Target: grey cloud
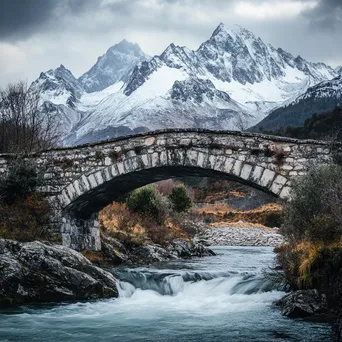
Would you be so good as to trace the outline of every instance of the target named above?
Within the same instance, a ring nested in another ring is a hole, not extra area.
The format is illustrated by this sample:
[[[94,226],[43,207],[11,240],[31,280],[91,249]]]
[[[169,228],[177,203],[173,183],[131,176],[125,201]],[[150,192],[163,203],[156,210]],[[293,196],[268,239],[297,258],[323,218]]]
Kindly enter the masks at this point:
[[[0,40],[6,41],[26,38],[35,33],[39,32],[48,27],[53,28],[58,22],[61,17],[63,17],[69,13],[74,15],[86,10],[95,4],[99,4],[99,1],[85,0],[1,0],[0,5]]]
[[[338,29],[342,29],[342,0],[320,0],[317,6],[313,9],[307,12],[306,15],[310,20],[310,27],[313,28],[334,30]]]
[[[294,55],[300,55],[311,61],[321,61],[335,64],[342,64],[342,45],[338,44],[340,39],[339,24],[342,0],[319,0],[319,5],[314,9],[303,14],[286,19],[272,18],[265,20],[236,14],[234,10],[236,4],[246,1],[256,4],[268,2],[272,4],[274,0],[128,0],[0,0],[0,63],[1,67],[0,80],[2,84],[22,78],[32,81],[43,71],[57,66],[62,63],[78,77],[95,63],[98,56],[103,54],[108,48],[124,38],[130,41],[137,42],[148,55],[159,54],[172,42],[178,45],[183,45],[196,50],[200,44],[210,37],[217,25],[222,22],[229,26],[237,24],[250,30],[257,36],[276,47],[280,47]],[[324,19],[326,23],[325,27],[335,27],[335,30],[323,30]],[[311,26],[320,27],[320,30],[313,30]],[[286,0],[307,2],[312,0]]]

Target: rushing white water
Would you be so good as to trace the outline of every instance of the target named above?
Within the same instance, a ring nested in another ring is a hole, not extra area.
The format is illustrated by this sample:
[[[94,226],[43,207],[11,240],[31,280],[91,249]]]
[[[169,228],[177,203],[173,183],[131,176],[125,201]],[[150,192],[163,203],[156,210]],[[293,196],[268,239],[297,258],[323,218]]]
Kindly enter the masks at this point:
[[[262,269],[271,265],[274,256],[271,248],[239,247],[220,247],[215,249],[217,256],[155,265],[143,268],[121,268],[112,271],[118,277],[119,298],[53,306],[32,306],[10,311],[0,314],[0,341],[144,341],[304,341],[332,341],[329,325],[288,319],[281,316],[279,310],[272,305],[273,301],[281,297],[284,293],[263,276]]]

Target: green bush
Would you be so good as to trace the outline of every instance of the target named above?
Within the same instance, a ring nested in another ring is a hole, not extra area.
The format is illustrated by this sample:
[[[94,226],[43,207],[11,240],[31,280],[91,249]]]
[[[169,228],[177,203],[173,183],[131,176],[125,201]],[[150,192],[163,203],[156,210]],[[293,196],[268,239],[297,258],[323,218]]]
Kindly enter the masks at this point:
[[[140,215],[154,219],[159,224],[163,224],[167,217],[170,207],[168,200],[159,193],[154,186],[146,186],[135,190],[127,197],[126,203],[128,207],[131,212],[140,214]]]
[[[172,204],[173,209],[177,212],[185,212],[189,210],[192,206],[192,202],[190,197],[189,196],[185,187],[182,183],[178,185],[174,186],[170,195],[169,194],[169,198]]]
[[[291,242],[319,242],[328,243],[341,239],[342,229],[342,167],[332,164],[321,166],[311,170],[307,175],[294,184],[291,201],[284,205],[284,221],[281,230],[285,237]]]

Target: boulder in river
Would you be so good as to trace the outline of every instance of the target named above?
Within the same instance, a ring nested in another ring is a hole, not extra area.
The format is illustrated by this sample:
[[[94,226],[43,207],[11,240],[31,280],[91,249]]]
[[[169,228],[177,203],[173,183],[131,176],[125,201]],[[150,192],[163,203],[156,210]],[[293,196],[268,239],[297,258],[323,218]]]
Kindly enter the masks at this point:
[[[167,250],[176,255],[176,257],[181,258],[199,257],[208,256],[212,256],[216,254],[211,250],[212,249],[206,248],[200,243],[195,243],[195,242],[184,239],[174,239],[166,248]]]
[[[303,318],[313,316],[320,316],[326,314],[327,310],[327,304],[325,295],[320,295],[316,289],[311,289],[309,290],[300,290],[292,292],[288,294],[278,301],[276,304],[280,306],[282,314],[289,317],[294,318]]]
[[[20,243],[12,240],[0,239],[0,307],[4,307],[12,305],[36,302],[53,302],[114,297],[118,296],[115,277],[110,273],[103,270],[95,266],[86,258],[81,254],[64,246],[38,242]]]
[[[180,238],[172,241],[164,247],[157,245],[143,245],[139,247],[132,250],[131,258],[134,262],[139,263],[146,263],[166,261],[171,259],[186,258],[197,257],[212,256],[216,254],[208,248],[205,248],[202,244],[194,242],[190,240]]]

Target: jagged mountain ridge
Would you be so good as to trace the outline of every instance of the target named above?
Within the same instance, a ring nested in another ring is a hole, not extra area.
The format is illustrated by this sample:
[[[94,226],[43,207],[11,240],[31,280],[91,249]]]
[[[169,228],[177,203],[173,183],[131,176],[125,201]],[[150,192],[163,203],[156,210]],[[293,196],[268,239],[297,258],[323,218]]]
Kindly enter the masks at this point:
[[[39,95],[40,103],[40,110],[46,113],[48,112],[59,119],[62,133],[67,134],[79,121],[81,117],[81,114],[77,108],[81,98],[85,91],[80,83],[71,72],[62,65],[54,70],[51,69],[46,72],[42,72],[37,80],[34,81],[30,86],[29,90]]]
[[[296,126],[300,126],[304,124],[305,120],[315,114],[334,109],[336,107],[342,105],[342,75],[340,75],[335,78],[327,81],[323,81],[316,85],[309,88],[307,91],[292,102],[275,110],[259,123],[251,130],[255,131],[272,130],[291,125]]]
[[[215,129],[237,129],[242,121],[246,127],[255,124],[266,116],[269,112],[287,102],[291,102],[310,87],[320,82],[335,77],[336,73],[332,68],[322,63],[312,63],[266,44],[247,30],[237,26],[229,30],[221,23],[209,39],[195,51],[172,44],[160,55],[140,62],[124,76],[118,74],[116,83],[98,92],[88,93],[84,91],[75,107],[80,115],[78,122],[69,130],[65,130],[66,136],[63,143],[70,145],[77,143],[104,139],[131,132],[161,128],[184,127],[201,127]],[[96,65],[92,68],[94,79],[101,79],[101,72],[97,76]]]
[[[116,44],[107,50],[107,51],[103,56],[99,57],[95,65],[88,71],[79,78],[79,81],[87,92],[93,92],[100,91],[121,80],[130,72],[135,65],[149,58],[141,49],[138,44],[131,43],[124,39],[120,43]]]
[[[342,66],[339,66],[335,68],[335,72],[340,75],[342,75]]]

